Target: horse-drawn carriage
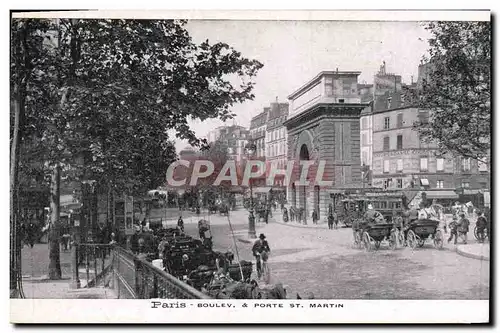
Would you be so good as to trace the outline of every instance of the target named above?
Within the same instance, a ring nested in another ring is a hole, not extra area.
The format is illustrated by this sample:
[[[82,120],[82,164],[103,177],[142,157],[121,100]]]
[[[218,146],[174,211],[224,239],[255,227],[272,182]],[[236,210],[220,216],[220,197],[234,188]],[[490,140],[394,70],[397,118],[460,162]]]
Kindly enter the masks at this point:
[[[380,212],[371,210],[361,217],[354,219],[352,223],[354,240],[354,245],[359,248],[363,248],[367,251],[380,248],[381,243],[386,242],[391,250],[395,250],[397,246],[397,233],[393,223],[387,223],[386,220]]]
[[[424,219],[420,220],[416,220],[409,224],[406,233],[406,239],[407,245],[413,249],[417,247],[421,247],[425,244],[426,240],[432,240],[434,246],[438,249],[443,249],[443,244],[444,238],[442,233],[439,227],[440,221],[433,220],[429,219]]]
[[[225,203],[223,203],[219,205],[218,209],[220,214],[223,215],[228,216],[229,214],[229,205]]]
[[[351,227],[356,220],[363,219],[363,216],[368,209],[369,204],[384,217],[386,221],[391,221],[394,214],[403,212],[406,202],[405,203],[406,197],[405,197],[399,193],[375,192],[369,192],[364,194],[356,194],[348,195],[343,199],[338,201],[335,208],[339,221],[347,227]]]

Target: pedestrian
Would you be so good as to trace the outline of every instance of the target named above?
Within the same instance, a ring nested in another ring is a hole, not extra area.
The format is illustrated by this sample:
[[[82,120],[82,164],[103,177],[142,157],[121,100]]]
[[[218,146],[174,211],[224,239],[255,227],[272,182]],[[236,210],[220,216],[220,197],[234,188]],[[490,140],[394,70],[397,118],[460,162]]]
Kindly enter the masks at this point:
[[[36,227],[33,222],[31,222],[28,224],[27,231],[27,239],[28,243],[32,249],[34,247],[36,228]]]
[[[487,221],[485,217],[482,212],[483,211],[477,211],[477,215],[478,217],[476,223],[477,233],[478,237],[478,241],[482,243],[485,239],[485,233],[487,230]]]
[[[330,210],[327,218],[328,224],[328,229],[332,230],[333,228],[333,223],[334,225],[333,218],[333,214]]]
[[[184,232],[184,222],[182,218],[182,216],[180,216],[177,222],[177,225],[179,229],[183,232]]]
[[[137,225],[136,227],[135,225],[135,230],[134,234],[130,237],[130,248],[131,250],[134,254],[138,252],[139,248],[139,241],[141,228]]]
[[[462,213],[461,215],[461,219],[459,220],[458,227],[458,232],[459,236],[463,239],[463,243],[466,244],[467,244],[467,234],[469,231],[469,227],[470,223],[468,219],[466,218],[465,213]]]
[[[312,216],[313,224],[317,224],[318,216],[318,214],[315,208],[312,213]]]
[[[117,244],[116,237],[115,233],[113,232],[112,231],[110,238],[110,240],[109,245],[113,245]]]
[[[456,216],[453,216],[453,218],[452,223],[451,221],[449,225],[450,229],[450,236],[448,239],[448,244],[454,237],[454,244],[457,244],[457,240],[458,234],[457,235],[458,222]]]
[[[289,220],[288,211],[286,207],[285,206],[282,210],[283,214],[283,220],[284,222],[288,222]]]
[[[338,228],[338,221],[339,223],[338,215],[334,209],[332,212],[334,227],[335,230],[339,229]]]

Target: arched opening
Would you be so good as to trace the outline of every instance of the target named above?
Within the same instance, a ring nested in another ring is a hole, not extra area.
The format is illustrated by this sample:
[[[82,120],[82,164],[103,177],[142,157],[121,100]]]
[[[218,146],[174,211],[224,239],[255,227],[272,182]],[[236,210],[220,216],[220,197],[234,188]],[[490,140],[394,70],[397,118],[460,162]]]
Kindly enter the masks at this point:
[[[299,190],[299,208],[302,211],[300,215],[301,219],[304,223],[305,224],[307,224],[307,218],[309,215],[307,208],[307,193],[306,188],[308,187],[304,185],[300,185]],[[302,144],[300,148],[299,157],[300,160],[309,160],[309,152],[308,148],[306,144]],[[303,166],[301,164],[300,168],[300,172],[299,176],[300,178],[302,174],[302,170]]]
[[[300,160],[309,160],[309,152],[307,147],[306,144],[303,144],[300,149],[300,151],[299,156]]]

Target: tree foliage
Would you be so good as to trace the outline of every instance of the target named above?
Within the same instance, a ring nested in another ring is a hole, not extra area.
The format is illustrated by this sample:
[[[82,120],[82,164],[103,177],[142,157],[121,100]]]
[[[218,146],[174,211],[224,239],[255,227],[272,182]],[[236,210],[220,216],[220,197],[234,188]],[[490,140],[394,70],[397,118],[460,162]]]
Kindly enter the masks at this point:
[[[431,33],[429,55],[425,60],[426,64],[418,101],[419,108],[431,110],[431,117],[429,122],[421,122],[418,126],[419,131],[425,139],[436,142],[443,150],[466,157],[481,159],[489,155],[491,146],[491,94],[490,90],[491,78],[491,22],[430,22],[426,27]]]
[[[186,21],[168,20],[89,20],[62,19],[51,23],[40,36],[45,40],[45,56],[42,64],[35,69],[37,75],[32,79],[27,96],[26,126],[39,143],[36,152],[29,153],[51,164],[62,164],[66,173],[76,179],[90,178],[111,186],[117,191],[139,193],[163,183],[167,166],[175,157],[174,144],[166,131],[174,129],[177,138],[186,140],[193,145],[207,144],[187,126],[189,119],[217,118],[225,120],[234,116],[230,111],[231,105],[253,98],[253,78],[262,66],[259,62],[247,59],[225,43],[211,44],[207,41],[197,46],[184,28]],[[241,78],[241,85],[235,87],[230,83],[232,75]],[[43,21],[31,20],[39,25]],[[14,25],[23,20],[14,20]]]

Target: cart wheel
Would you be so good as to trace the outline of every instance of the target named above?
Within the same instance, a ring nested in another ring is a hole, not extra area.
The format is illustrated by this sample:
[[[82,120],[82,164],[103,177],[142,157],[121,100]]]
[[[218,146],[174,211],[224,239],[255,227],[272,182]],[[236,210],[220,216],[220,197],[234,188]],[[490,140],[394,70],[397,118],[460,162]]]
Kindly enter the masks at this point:
[[[381,241],[375,241],[375,249],[377,249],[377,251],[380,247]]]
[[[413,251],[416,248],[417,244],[417,239],[415,233],[414,234],[413,230],[409,230],[407,236],[407,240],[408,244],[411,248]]]
[[[474,236],[476,240],[479,240],[480,238],[478,233],[478,229],[477,225],[474,229]]]
[[[398,236],[399,238],[399,244],[404,247],[405,245],[405,239],[404,232],[402,231],[400,231]]]
[[[397,247],[397,238],[395,232],[391,232],[391,234],[389,240],[389,246],[391,250],[395,250]]]
[[[424,246],[425,242],[425,239],[419,239],[417,240],[418,244],[418,248],[419,246],[420,248]]]
[[[371,238],[367,232],[364,232],[363,237],[363,241],[364,247],[367,252],[370,252],[372,250],[371,245]]]
[[[438,249],[442,249],[443,247],[443,236],[441,230],[437,230],[434,236],[434,246]]]

